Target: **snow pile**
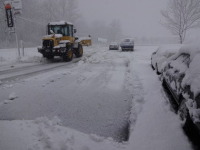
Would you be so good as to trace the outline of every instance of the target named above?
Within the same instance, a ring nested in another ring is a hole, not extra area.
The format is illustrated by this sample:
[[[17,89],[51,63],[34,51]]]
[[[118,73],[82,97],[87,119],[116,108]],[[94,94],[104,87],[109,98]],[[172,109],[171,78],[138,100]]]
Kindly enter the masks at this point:
[[[88,55],[86,53],[86,55],[82,57],[81,61],[79,62],[80,64],[84,63],[89,64],[98,64],[113,61],[116,56],[111,53],[107,53],[108,49],[107,47],[103,49],[98,47],[94,47],[96,48],[96,50],[92,52],[92,56],[91,53]]]
[[[16,64],[19,65],[19,64],[23,65],[25,63],[39,63],[43,61],[44,61],[41,56],[43,56],[39,53],[38,52],[36,47],[33,48],[24,48],[24,52],[23,53],[21,49],[20,51],[21,55],[20,59],[18,56],[18,52],[17,49],[0,49],[0,55],[1,53],[0,60],[0,66],[7,65],[11,65],[15,66]]]
[[[18,97],[15,92],[12,92],[9,96],[9,100],[14,100],[14,99],[18,98]]]

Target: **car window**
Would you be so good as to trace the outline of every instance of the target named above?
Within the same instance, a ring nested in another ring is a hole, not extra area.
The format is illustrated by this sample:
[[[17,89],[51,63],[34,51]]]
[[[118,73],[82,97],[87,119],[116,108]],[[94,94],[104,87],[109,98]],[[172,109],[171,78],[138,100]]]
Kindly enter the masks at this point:
[[[126,39],[123,41],[127,42],[130,42],[130,39]]]
[[[178,56],[175,60],[181,63],[183,63],[189,67],[190,59],[190,55],[188,54],[182,54]]]

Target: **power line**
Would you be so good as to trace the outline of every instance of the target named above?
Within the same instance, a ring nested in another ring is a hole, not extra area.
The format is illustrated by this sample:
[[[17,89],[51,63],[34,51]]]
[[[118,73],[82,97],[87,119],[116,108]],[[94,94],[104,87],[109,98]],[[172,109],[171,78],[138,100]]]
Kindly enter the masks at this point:
[[[33,23],[43,26],[46,26],[46,24],[44,24],[34,21],[30,19],[24,18],[25,17],[16,16],[16,18],[20,18],[19,19],[27,21]]]

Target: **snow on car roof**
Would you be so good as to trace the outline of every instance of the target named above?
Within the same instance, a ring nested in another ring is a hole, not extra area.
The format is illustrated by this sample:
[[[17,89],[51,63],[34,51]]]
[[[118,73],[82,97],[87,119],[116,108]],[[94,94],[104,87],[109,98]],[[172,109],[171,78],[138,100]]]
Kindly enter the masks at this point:
[[[173,51],[178,49],[179,50],[180,49],[182,45],[178,44],[174,45],[175,44],[171,45],[165,45],[159,46],[158,50],[163,52],[168,51]]]
[[[169,54],[173,54],[178,53],[178,52],[180,49],[182,45],[178,44],[176,45],[164,45],[159,47],[157,51],[157,54],[160,55],[166,55],[167,56]]]
[[[71,22],[61,21],[57,22],[50,22],[49,25],[65,25],[66,24],[73,25]]]
[[[194,57],[196,55],[199,53],[200,53],[200,48],[199,44],[194,44],[192,45],[186,45],[182,47],[181,48],[179,51],[178,55],[182,54],[183,53],[189,54],[190,56],[191,61]]]
[[[133,41],[135,39],[131,38],[125,38],[121,41],[128,41],[126,40],[130,41]]]
[[[116,42],[112,42],[109,44],[119,44]]]

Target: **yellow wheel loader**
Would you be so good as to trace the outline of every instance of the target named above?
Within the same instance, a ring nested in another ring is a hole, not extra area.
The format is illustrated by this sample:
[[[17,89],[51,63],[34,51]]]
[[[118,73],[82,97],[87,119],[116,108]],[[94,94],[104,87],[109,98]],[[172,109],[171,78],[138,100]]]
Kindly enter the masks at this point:
[[[81,57],[83,54],[83,48],[81,43],[79,39],[74,37],[74,33],[76,33],[76,28],[75,30],[73,24],[68,22],[62,21],[59,22],[52,22],[47,25],[47,35],[43,37],[42,42],[42,46],[40,47],[38,47],[38,52],[40,52],[43,56],[44,57],[48,59],[52,59],[55,57],[53,56],[58,56],[62,57],[64,61],[70,61],[73,59],[73,55],[74,53],[76,57]]]

